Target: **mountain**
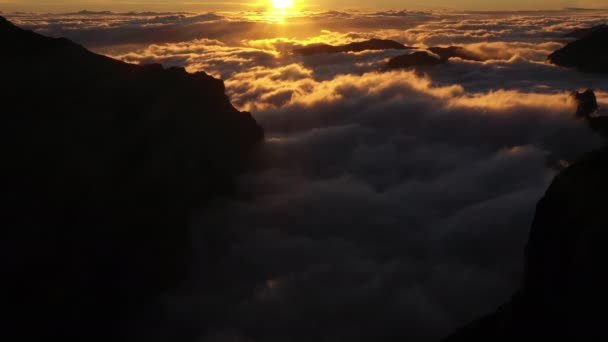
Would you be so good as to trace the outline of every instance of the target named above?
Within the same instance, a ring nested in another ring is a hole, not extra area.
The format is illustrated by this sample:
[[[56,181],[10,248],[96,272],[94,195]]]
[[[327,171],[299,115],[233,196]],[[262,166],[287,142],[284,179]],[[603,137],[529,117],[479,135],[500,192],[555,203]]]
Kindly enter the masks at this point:
[[[471,52],[462,47],[456,46],[451,46],[447,47],[432,47],[427,50],[439,56],[443,60],[447,60],[451,58],[460,58],[464,60],[483,61],[483,59]]]
[[[431,66],[446,63],[451,58],[460,58],[466,60],[481,61],[482,59],[471,52],[461,47],[455,46],[450,46],[448,47],[432,47],[427,50],[429,51],[416,51],[412,53],[394,57],[389,60],[387,66],[387,70],[402,69],[408,69],[420,66]],[[431,52],[439,57],[433,56]]]
[[[471,341],[515,341],[529,339],[557,339],[584,340],[593,338],[599,340],[607,337],[605,310],[608,304],[607,279],[608,245],[608,216],[605,211],[604,199],[608,190],[608,146],[586,156],[557,175],[542,199],[538,203],[528,242],[525,248],[525,270],[521,289],[510,300],[496,311],[459,330],[444,340],[448,342]],[[590,101],[592,92],[586,92],[574,97],[579,101],[579,110],[585,110],[584,116],[589,117],[596,108]]]
[[[308,46],[302,48],[294,49],[292,53],[299,55],[308,56],[320,54],[325,54],[345,52],[359,52],[369,50],[382,50],[395,49],[400,50],[413,49],[402,44],[391,40],[371,39],[366,41],[350,43],[345,45],[331,46],[333,45],[324,44]]]
[[[570,43],[548,56],[548,61],[552,63],[563,67],[574,68],[587,72],[608,73],[608,29],[598,29],[589,33],[582,38]]]
[[[226,96],[223,82],[202,72],[191,74],[180,68],[163,69],[160,65],[132,65],[95,54],[66,39],[50,38],[16,27],[0,16],[0,62],[3,67],[0,89],[2,168],[3,237],[1,243],[4,293],[10,296],[2,305],[11,316],[3,321],[5,340],[41,340],[51,338],[80,341],[135,341],[171,340],[162,337],[162,311],[157,310],[158,296],[181,280],[189,252],[187,223],[192,209],[201,207],[218,196],[230,195],[235,191],[234,175],[245,167],[249,152],[263,137],[263,131],[250,114],[236,110]],[[209,246],[222,235],[208,226]],[[147,327],[145,337],[133,328],[138,325]]]
[[[603,25],[598,25],[590,28],[586,28],[578,29],[572,31],[564,35],[564,37],[581,39],[585,37],[591,33],[594,32],[608,29],[608,25],[601,24]]]
[[[387,66],[389,70],[400,69],[406,69],[413,68],[419,66],[431,66],[443,63],[447,60],[439,59],[435,57],[424,51],[416,51],[416,52],[391,58],[388,63]]]

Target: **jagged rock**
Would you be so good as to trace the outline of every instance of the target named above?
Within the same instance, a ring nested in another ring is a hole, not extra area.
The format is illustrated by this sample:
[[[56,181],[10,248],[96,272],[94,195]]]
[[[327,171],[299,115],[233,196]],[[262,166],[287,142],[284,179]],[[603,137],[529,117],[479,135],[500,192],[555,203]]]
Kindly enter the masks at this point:
[[[577,110],[576,115],[585,119],[592,130],[605,138],[608,138],[608,117],[595,115],[599,108],[595,94],[593,91],[589,89],[583,92],[573,92],[572,96],[577,105]]]
[[[588,117],[592,115],[599,108],[595,94],[592,90],[588,89],[583,92],[574,91],[571,95],[577,104],[577,108],[576,115],[582,117]]]
[[[391,40],[373,39],[364,41],[351,43],[343,45],[335,46],[324,44],[303,47],[303,48],[294,49],[293,53],[298,55],[307,56],[323,54],[346,52],[359,52],[367,50],[381,50],[396,49],[398,50],[411,49],[411,47],[404,46],[403,44]]]
[[[568,44],[562,48],[549,55],[548,60],[552,63],[563,67],[574,68],[587,72],[608,73],[608,29],[601,29],[590,32],[581,39]]]
[[[388,69],[404,69],[413,68],[419,66],[431,66],[443,63],[444,61],[437,58],[424,51],[417,51],[410,54],[398,56],[393,58],[389,60],[388,65]]]
[[[2,322],[8,340],[45,340],[51,338],[80,341],[171,340],[159,333],[160,320],[150,312],[156,297],[179,281],[188,255],[187,224],[190,212],[215,196],[233,193],[233,176],[243,165],[250,150],[264,135],[249,113],[236,111],[226,95],[223,82],[204,73],[189,74],[182,68],[163,69],[160,65],[136,66],[95,54],[66,39],[54,39],[20,29],[0,17],[0,62],[3,67],[0,89],[2,166],[3,237],[1,242],[3,281],[9,299],[2,302],[10,317]],[[134,322],[148,327],[146,337],[132,331]]]

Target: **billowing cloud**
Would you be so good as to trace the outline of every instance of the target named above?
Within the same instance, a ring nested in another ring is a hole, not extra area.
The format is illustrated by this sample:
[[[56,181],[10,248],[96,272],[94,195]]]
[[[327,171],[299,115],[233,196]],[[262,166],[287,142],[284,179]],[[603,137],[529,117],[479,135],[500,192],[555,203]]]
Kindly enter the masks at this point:
[[[268,341],[353,341],[432,340],[504,302],[520,282],[523,248],[536,203],[558,170],[600,144],[600,138],[590,131],[584,121],[575,118],[569,91],[585,87],[596,88],[600,105],[608,105],[607,79],[546,64],[545,57],[564,43],[562,35],[570,29],[600,22],[600,17],[497,16],[468,15],[466,21],[454,14],[431,17],[425,13],[426,22],[399,30],[391,26],[347,31],[328,29],[304,37],[246,35],[238,42],[220,37],[151,45],[115,56],[134,63],[156,62],[205,71],[224,78],[228,93],[236,106],[251,111],[265,129],[268,139],[255,154],[255,169],[241,178],[241,188],[247,196],[201,212],[192,228],[215,226],[224,238],[210,260],[204,236],[193,239],[200,250],[200,263],[193,272],[195,293],[174,293],[176,315],[192,317],[191,325],[203,324],[207,329],[201,340]],[[408,52],[391,50],[299,56],[288,53],[295,48],[320,42],[337,45],[376,37],[387,38],[423,48],[435,45],[459,45],[481,57],[483,61],[450,60],[447,64],[410,71],[383,71],[387,59]],[[322,20],[354,20],[358,15],[327,12]],[[389,16],[407,18],[411,13],[366,14],[368,22]],[[208,277],[219,283],[213,286],[206,284]]]
[[[256,341],[307,341],[322,337],[332,340],[427,340],[440,337],[454,327],[490,309],[507,298],[520,280],[524,244],[536,202],[563,161],[571,160],[599,144],[599,138],[573,116],[573,107],[566,92],[546,94],[509,90],[473,93],[458,85],[441,86],[412,72],[368,73],[361,76],[345,75],[312,86],[316,88],[280,106],[255,113],[270,138],[258,153],[258,171],[244,177],[241,184],[251,198],[232,203],[208,222],[204,214],[199,225],[219,224],[237,236],[224,262],[233,265],[243,264],[255,275],[238,280],[249,285],[238,303],[233,303],[232,328]]]
[[[251,111],[265,129],[267,140],[255,153],[253,169],[241,177],[241,196],[212,204],[193,214],[193,240],[198,256],[186,288],[167,295],[167,306],[175,318],[200,331],[200,341],[427,341],[443,336],[453,328],[491,310],[508,298],[520,281],[524,245],[536,203],[558,170],[600,144],[601,140],[577,117],[569,93],[580,88],[595,88],[600,106],[608,109],[608,79],[546,64],[545,57],[565,42],[564,32],[605,22],[604,13],[555,11],[546,13],[356,12],[306,13],[277,24],[257,13],[196,15],[187,13],[141,14],[87,13],[43,16],[17,15],[23,23],[43,32],[66,33],[131,63],[156,63],[207,72],[224,79],[228,93],[236,107]],[[301,56],[288,53],[295,48],[314,43],[342,44],[371,38],[385,38],[420,47],[459,45],[484,59],[476,62],[455,58],[442,65],[411,70],[384,71],[387,59],[409,52],[392,50]]]

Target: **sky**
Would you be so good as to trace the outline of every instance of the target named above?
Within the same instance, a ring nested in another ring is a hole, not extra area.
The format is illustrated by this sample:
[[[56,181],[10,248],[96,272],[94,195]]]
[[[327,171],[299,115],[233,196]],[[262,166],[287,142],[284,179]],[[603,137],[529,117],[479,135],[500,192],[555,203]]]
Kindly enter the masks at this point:
[[[247,1],[239,0],[200,0],[178,1],[154,0],[85,0],[81,1],[67,0],[51,0],[47,1],[35,0],[0,0],[0,11],[9,11],[57,12],[66,11],[73,11],[85,9],[92,10],[131,11],[180,11],[235,11],[257,9],[262,9],[267,6],[270,1],[262,0]],[[573,8],[607,8],[608,4],[602,0],[522,0],[500,1],[476,0],[425,0],[380,0],[374,1],[372,6],[369,1],[359,0],[295,0],[299,8],[314,10],[343,9],[383,9],[429,9],[468,10],[528,10]]]

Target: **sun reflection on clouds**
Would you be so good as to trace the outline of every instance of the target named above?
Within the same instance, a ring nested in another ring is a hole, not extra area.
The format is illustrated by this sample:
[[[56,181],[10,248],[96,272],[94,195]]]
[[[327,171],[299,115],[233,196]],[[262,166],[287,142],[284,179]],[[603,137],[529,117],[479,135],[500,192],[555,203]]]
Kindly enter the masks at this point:
[[[290,18],[300,17],[308,13],[304,9],[301,2],[294,0],[260,0],[254,7],[260,9],[256,11],[241,12],[236,16],[241,18],[256,22],[261,22],[279,24],[283,24],[288,23]]]

